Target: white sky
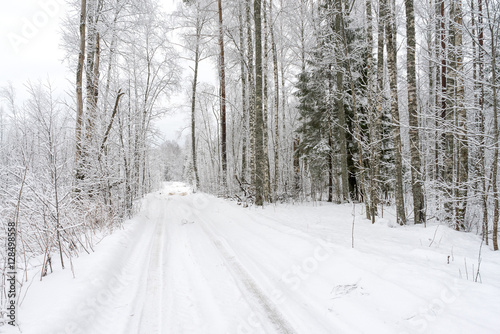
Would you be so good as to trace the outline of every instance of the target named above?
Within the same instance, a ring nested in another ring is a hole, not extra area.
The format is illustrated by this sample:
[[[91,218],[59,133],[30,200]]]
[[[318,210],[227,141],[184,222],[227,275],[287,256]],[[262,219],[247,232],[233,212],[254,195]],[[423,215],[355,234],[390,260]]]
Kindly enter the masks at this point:
[[[0,48],[1,52],[0,71],[0,83],[3,87],[8,81],[12,82],[21,96],[22,85],[30,79],[34,81],[40,79],[45,80],[48,76],[55,87],[64,87],[69,74],[62,62],[63,53],[59,48],[59,22],[65,11],[65,3],[61,0],[25,0],[21,1],[10,1],[2,6],[0,13]]]
[[[73,89],[74,73],[68,69],[67,65],[63,63],[64,52],[59,48],[61,27],[60,23],[66,12],[66,0],[15,0],[3,3],[0,12],[0,87],[4,87],[10,82],[15,86],[19,103],[26,96],[23,85],[29,80],[34,81],[40,80],[45,81],[49,79],[53,87],[60,93]],[[177,140],[179,132],[186,124],[186,115],[177,111],[175,114],[166,117],[156,124],[164,134],[166,139]],[[175,9],[178,0],[161,0],[169,10]]]

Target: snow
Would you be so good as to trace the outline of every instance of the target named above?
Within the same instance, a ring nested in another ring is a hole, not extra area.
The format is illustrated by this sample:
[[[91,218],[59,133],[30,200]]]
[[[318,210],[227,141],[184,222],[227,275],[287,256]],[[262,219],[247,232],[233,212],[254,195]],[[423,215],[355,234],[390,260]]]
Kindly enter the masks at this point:
[[[476,235],[455,231],[444,226],[396,226],[390,210],[374,224],[363,218],[363,205],[355,206],[354,217],[352,204],[339,205],[318,203],[243,208],[236,203],[200,193],[194,194],[182,183],[166,183],[162,190],[149,195],[143,200],[140,213],[119,230],[98,244],[94,253],[73,260],[76,279],[69,269],[57,270],[40,281],[35,276],[19,311],[19,323],[23,333],[210,333],[305,333],[497,333],[500,326],[500,254],[482,244],[479,282],[475,282],[481,241]],[[12,327],[3,326],[0,332],[17,333]],[[351,243],[354,219],[354,249]]]

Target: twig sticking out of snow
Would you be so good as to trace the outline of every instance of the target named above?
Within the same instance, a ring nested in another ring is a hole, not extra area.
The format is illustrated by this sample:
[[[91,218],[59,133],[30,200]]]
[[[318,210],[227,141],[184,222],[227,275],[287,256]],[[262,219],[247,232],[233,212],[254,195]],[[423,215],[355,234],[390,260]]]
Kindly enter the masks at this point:
[[[481,256],[482,247],[484,240],[483,238],[481,241],[481,242],[478,255],[478,263],[476,275],[474,281],[477,282],[479,278],[481,283],[482,283],[482,279],[480,273],[480,267],[482,259]]]
[[[429,245],[430,248],[433,243],[435,239],[437,231],[439,227],[439,224],[436,228],[436,230],[435,230],[433,238]]]

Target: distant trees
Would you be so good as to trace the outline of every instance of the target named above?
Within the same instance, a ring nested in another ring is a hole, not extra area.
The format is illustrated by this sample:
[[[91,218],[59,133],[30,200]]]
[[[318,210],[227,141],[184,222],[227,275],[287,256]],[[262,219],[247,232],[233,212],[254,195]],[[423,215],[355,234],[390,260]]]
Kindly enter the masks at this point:
[[[111,204],[118,193],[122,192],[127,213],[132,211],[132,199],[148,192],[152,185],[148,180],[148,142],[151,131],[151,121],[163,112],[158,103],[165,101],[165,97],[174,89],[178,78],[178,72],[174,57],[175,51],[166,38],[169,29],[160,13],[158,5],[151,1],[132,2],[124,0],[107,1],[103,0],[84,0],[75,11],[80,17],[80,33],[76,36],[71,36],[73,21],[68,21],[68,34],[63,38],[71,60],[75,44],[79,45],[76,84],[77,89],[76,148],[75,156],[77,161],[75,188],[83,199],[88,196],[94,199],[102,196],[104,203]],[[124,161],[122,167],[109,163],[112,161]],[[83,99],[82,82],[86,83],[85,99]],[[115,125],[118,131],[112,131]]]

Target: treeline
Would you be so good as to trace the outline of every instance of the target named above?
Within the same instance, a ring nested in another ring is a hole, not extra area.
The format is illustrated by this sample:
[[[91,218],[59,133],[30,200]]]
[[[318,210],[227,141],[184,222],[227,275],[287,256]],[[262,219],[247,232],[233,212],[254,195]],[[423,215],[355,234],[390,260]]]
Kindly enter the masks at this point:
[[[174,16],[179,23],[185,56],[192,71],[188,98],[191,103],[191,141],[189,174],[192,183],[205,190],[224,195],[232,195],[257,204],[292,199],[324,199],[337,202],[363,201],[367,219],[375,220],[386,205],[395,205],[398,224],[424,224],[430,220],[443,222],[456,229],[481,233],[487,244],[491,239],[496,250],[499,207],[497,178],[498,170],[497,63],[500,21],[500,3],[489,0],[436,0],[426,1],[266,0],[226,1],[193,0],[184,2]],[[216,85],[199,80],[200,64],[207,68],[206,57],[219,75]]]

